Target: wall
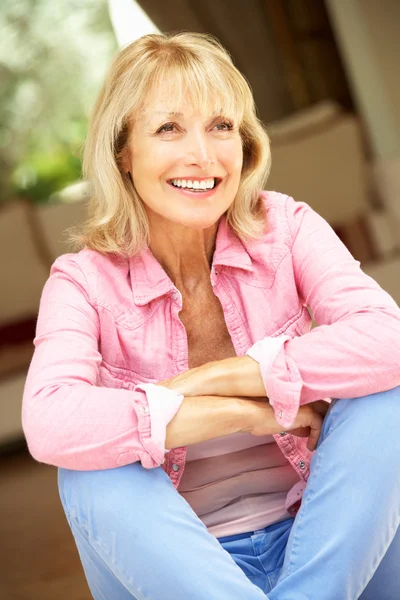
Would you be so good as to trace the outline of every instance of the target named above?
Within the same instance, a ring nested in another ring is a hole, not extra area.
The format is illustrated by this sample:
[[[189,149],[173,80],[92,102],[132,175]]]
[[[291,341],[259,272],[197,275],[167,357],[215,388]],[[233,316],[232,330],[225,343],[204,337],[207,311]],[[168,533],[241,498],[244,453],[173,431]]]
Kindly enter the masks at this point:
[[[387,100],[396,125],[396,130],[399,137],[399,147],[400,145],[400,84],[399,69],[400,47],[400,2],[397,0],[358,0],[363,12],[366,24],[374,50],[380,74],[385,86]]]
[[[390,159],[397,156],[400,152],[400,83],[397,73],[397,64],[400,53],[400,44],[398,33],[400,22],[400,2],[395,0],[325,0],[328,9],[356,103],[366,123],[375,157],[379,159]]]

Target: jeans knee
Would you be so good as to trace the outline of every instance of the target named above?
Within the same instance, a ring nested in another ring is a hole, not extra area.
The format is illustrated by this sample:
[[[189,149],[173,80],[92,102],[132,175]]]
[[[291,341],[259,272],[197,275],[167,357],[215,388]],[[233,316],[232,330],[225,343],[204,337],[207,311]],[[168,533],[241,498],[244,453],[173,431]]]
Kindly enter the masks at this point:
[[[340,436],[340,431],[348,431],[350,435],[344,435],[341,442],[346,450],[354,452],[358,450],[366,453],[378,454],[381,452],[386,458],[389,454],[394,457],[400,449],[400,437],[397,432],[400,425],[400,386],[390,390],[356,398],[335,400],[326,417],[325,430],[329,436],[332,431],[337,430]]]
[[[163,487],[172,483],[166,474],[161,468],[151,469],[144,469],[140,463],[134,463],[126,466],[113,469],[93,471],[76,471],[59,469],[58,481],[60,497],[68,520],[73,519],[86,529],[89,522],[110,518],[113,512],[116,517],[123,515],[124,511],[129,511],[134,507],[135,512],[140,513],[140,509],[148,508],[152,498],[161,497]]]
[[[88,518],[88,506],[91,497],[95,497],[97,493],[95,482],[94,471],[77,471],[59,468],[58,473],[58,488],[61,501],[67,518],[70,524],[73,521],[77,522],[86,529]]]

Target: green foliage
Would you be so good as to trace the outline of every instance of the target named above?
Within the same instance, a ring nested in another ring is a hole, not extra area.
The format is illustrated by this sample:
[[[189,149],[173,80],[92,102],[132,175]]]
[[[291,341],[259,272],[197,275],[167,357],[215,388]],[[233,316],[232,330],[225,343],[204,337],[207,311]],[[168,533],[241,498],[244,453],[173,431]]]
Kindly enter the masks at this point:
[[[58,3],[45,0],[4,0],[0,4],[0,200],[5,201],[17,196],[25,196],[36,202],[45,202],[57,191],[80,178],[80,154],[86,131],[86,125],[90,108],[96,96],[110,58],[117,48],[108,15],[106,0],[64,0]]]
[[[36,203],[49,201],[54,193],[60,190],[79,179],[81,172],[81,162],[79,157],[75,156],[69,146],[60,146],[57,148],[53,148],[51,152],[41,152],[28,154],[25,160],[21,162],[12,174],[12,195],[15,197],[24,197]]]

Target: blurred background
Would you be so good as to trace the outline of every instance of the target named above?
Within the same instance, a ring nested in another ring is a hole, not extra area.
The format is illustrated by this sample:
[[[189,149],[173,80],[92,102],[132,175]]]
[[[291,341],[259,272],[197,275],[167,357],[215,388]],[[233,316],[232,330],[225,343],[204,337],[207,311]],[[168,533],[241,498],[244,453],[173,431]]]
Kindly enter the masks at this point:
[[[212,33],[225,45],[252,87],[261,119],[267,125],[272,145],[272,170],[268,186],[308,203],[328,221],[364,268],[400,303],[400,80],[398,76],[400,1],[396,0],[133,0],[2,0],[0,7],[0,534],[0,600],[91,599],[75,548],[58,501],[55,468],[37,464],[27,454],[20,421],[22,391],[31,356],[39,298],[50,267],[57,256],[69,250],[65,230],[83,221],[88,191],[80,176],[80,161],[89,112],[99,90],[106,69],[118,48],[148,32],[186,30]]]

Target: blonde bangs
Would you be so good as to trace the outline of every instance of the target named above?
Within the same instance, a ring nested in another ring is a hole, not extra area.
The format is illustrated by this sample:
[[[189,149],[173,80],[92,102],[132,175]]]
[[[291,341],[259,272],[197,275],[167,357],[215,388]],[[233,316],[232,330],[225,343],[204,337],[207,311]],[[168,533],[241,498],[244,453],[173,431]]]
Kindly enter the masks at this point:
[[[149,244],[148,222],[143,204],[134,186],[122,169],[121,158],[129,139],[130,127],[135,118],[146,109],[146,100],[155,89],[162,97],[167,112],[182,112],[182,107],[188,106],[202,114],[219,115],[231,120],[241,135],[244,156],[242,176],[237,195],[227,214],[227,220],[240,238],[257,238],[265,227],[265,219],[259,197],[267,178],[270,165],[269,140],[262,123],[258,120],[251,90],[244,76],[236,69],[227,51],[212,36],[196,33],[152,34],[144,36],[123,49],[117,56],[109,70],[93,111],[84,151],[83,175],[91,184],[91,199],[89,205],[89,218],[80,233],[71,236],[77,248],[85,246],[103,253],[109,252],[133,255]]]
[[[238,84],[237,80],[228,72],[210,60],[195,60],[175,61],[171,64],[163,58],[156,66],[144,90],[144,99],[155,90],[163,96],[163,106],[167,112],[174,113],[182,112],[182,106],[188,106],[195,112],[211,115],[221,115],[231,120],[239,127],[241,126],[248,103],[243,85]],[[146,109],[144,101],[142,108]]]

